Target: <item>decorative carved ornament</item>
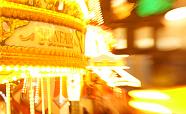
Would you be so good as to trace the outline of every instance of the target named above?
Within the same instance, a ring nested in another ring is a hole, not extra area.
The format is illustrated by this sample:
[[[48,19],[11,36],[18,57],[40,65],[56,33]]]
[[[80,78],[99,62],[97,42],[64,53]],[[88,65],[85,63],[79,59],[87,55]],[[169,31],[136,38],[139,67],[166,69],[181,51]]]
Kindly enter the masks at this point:
[[[21,65],[27,64],[28,65],[44,65],[78,67],[85,67],[87,63],[87,59],[84,55],[84,37],[86,26],[86,22],[73,16],[43,8],[30,6],[28,5],[15,3],[11,1],[11,2],[4,0],[0,0],[0,63],[4,64]]]

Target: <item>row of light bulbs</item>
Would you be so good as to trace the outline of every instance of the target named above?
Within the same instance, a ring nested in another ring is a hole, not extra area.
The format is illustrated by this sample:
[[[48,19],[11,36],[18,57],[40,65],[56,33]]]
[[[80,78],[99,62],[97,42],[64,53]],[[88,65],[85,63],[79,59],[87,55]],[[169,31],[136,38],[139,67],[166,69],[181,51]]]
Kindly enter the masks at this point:
[[[11,76],[7,76],[9,77],[2,79],[4,78],[0,79],[0,83],[3,84],[14,81],[18,81],[17,80],[22,78],[37,77],[41,78],[42,77],[52,77],[63,76],[67,76],[75,74],[79,74],[81,75],[86,74],[86,70],[82,68],[74,68],[60,67],[56,67],[50,66],[46,67],[42,66],[15,66],[11,65],[9,66],[5,65],[1,65],[0,68],[0,72],[19,72],[19,73],[14,75],[14,74]]]
[[[33,71],[48,72],[55,72],[53,73],[57,72],[55,73],[60,72],[72,72],[76,73],[74,72],[84,73],[85,69],[81,68],[73,68],[61,67],[45,66],[19,66],[15,65],[17,66],[9,65],[11,66],[1,65],[0,67],[0,71]]]

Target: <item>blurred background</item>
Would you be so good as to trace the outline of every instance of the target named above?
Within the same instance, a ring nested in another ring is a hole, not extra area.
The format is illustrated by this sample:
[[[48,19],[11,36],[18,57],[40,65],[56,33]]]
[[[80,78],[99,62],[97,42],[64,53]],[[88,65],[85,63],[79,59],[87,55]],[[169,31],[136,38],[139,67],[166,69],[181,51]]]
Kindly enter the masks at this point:
[[[111,28],[117,43],[112,53],[119,54],[129,54],[130,56],[128,59],[128,66],[131,67],[129,71],[132,75],[140,79],[144,88],[153,87],[165,87],[185,85],[186,83],[185,71],[186,65],[186,42],[186,0],[106,0],[102,0],[101,2],[104,20],[105,20],[105,24]],[[171,11],[171,10],[180,8],[181,6],[183,10]]]
[[[186,46],[186,0],[101,0],[101,4],[105,23],[108,27],[110,27],[117,42],[112,52],[119,55],[126,54],[130,55],[127,60],[128,66],[131,67],[127,71],[135,77],[141,81],[142,86],[139,90],[135,90],[129,91],[129,96],[132,97],[130,103],[128,104],[139,111],[134,113],[147,114],[153,113],[170,114],[185,114],[186,106],[184,102],[186,90]]]

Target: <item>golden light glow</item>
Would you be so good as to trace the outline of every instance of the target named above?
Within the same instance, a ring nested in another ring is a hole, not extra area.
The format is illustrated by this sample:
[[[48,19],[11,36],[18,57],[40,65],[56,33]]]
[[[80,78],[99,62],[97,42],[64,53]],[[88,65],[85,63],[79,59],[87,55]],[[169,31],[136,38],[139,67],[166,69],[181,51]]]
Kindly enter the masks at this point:
[[[119,84],[123,84],[121,82],[122,79],[124,81],[123,85],[124,84],[131,86],[137,87],[141,87],[141,83],[140,80],[139,80],[124,70],[120,68],[116,68],[112,69],[114,70],[123,78],[121,78],[117,80],[116,81],[116,85],[118,82],[118,86],[123,86]]]
[[[186,7],[182,7],[178,8],[171,10],[165,14],[165,19],[169,21],[176,21],[184,19],[186,19]]]
[[[108,68],[109,67],[111,69],[118,68],[118,67],[122,69],[129,69],[131,67],[125,66],[88,66],[85,68],[90,69],[95,69]]]
[[[30,114],[35,114],[34,101],[34,93],[32,81],[32,78],[30,78],[31,82],[30,80],[30,84],[29,97],[29,102],[30,104],[29,103],[30,107]]]
[[[42,107],[42,114],[45,114],[45,106],[44,93],[44,78],[41,78],[41,93]]]
[[[108,31],[102,29],[102,28],[94,26],[89,26],[91,25],[87,26],[87,29],[85,43],[85,55],[91,57],[96,57],[102,54],[105,54],[109,52],[111,47],[112,47],[113,44],[114,46],[115,40],[113,38],[112,33]]]
[[[149,112],[149,113],[152,112],[150,113],[154,112],[152,113],[165,114],[172,114],[171,110],[167,108],[164,106],[158,104],[143,102],[131,101],[130,100],[129,105],[137,109]]]
[[[107,51],[106,46],[103,41],[103,38],[101,34],[100,33],[101,29],[99,27],[91,26],[87,26],[87,29],[85,43],[85,55],[87,56],[91,56],[95,57],[100,55],[100,53],[105,53]],[[103,44],[103,47],[101,49],[99,48],[100,44]]]
[[[127,2],[127,0],[113,0],[111,1],[111,5],[112,13],[115,15],[113,17],[116,19],[123,19],[129,16],[134,8],[135,4],[133,3]]]
[[[141,27],[135,30],[134,35],[135,40],[134,41],[135,47],[143,49],[148,48],[152,48],[154,46],[153,31],[154,31],[152,27],[148,26],[143,26],[145,27]],[[144,33],[146,34],[141,34]]]
[[[110,75],[112,72],[109,68],[110,67],[103,67],[101,68],[97,69],[99,68],[94,68],[93,71],[97,74],[98,74],[99,77],[105,81],[106,81],[109,86],[113,87],[114,85],[112,79],[111,80],[112,76],[111,78]]]
[[[88,4],[89,12],[90,16],[88,17],[91,17],[91,21],[99,23],[97,24],[100,25],[104,23],[103,17],[102,14],[99,0],[89,0]]]
[[[39,103],[39,92],[40,82],[40,78],[37,78],[35,90],[35,97],[34,101],[36,104]]]
[[[150,103],[157,104],[166,108],[170,110],[174,114],[180,114],[184,113],[185,114],[186,112],[185,107],[186,109],[186,103],[185,105],[186,99],[185,100],[186,92],[186,87],[184,86],[179,86],[181,87],[159,89],[153,90],[134,90],[128,93],[131,97],[132,98],[131,101],[134,101],[140,103],[142,102],[142,106],[144,102],[145,103]],[[152,92],[147,96],[147,94],[148,92]],[[161,114],[166,114],[162,112]],[[133,91],[135,92],[135,93],[134,95]],[[156,108],[155,106],[154,109]],[[148,112],[147,114],[149,114]],[[137,95],[136,93],[137,92]],[[145,92],[147,93],[144,93]],[[165,95],[162,95],[163,94]]]
[[[161,37],[157,39],[157,46],[158,50],[167,51],[176,50],[177,49],[181,49],[182,47],[182,43],[183,41],[178,37],[172,37],[166,36],[168,37]],[[168,42],[170,43],[167,43]]]
[[[79,4],[84,15],[85,20],[86,19],[89,19],[89,14],[88,9],[86,5],[84,0],[77,0],[78,5]]]
[[[97,67],[93,68],[93,71],[100,76],[100,78],[107,82],[108,85],[112,87],[119,86],[128,86],[137,87],[141,87],[141,82],[130,74],[123,70],[122,68],[118,67],[98,67],[96,68]],[[117,72],[121,77],[122,78],[118,78],[114,75],[116,74],[113,74],[113,70]]]
[[[50,78],[47,78],[47,94],[48,108],[48,114],[52,114],[51,106],[52,102],[51,97],[51,87]]]
[[[2,71],[3,70],[3,66],[0,66],[0,71]]]
[[[22,93],[26,93],[26,89],[27,79],[25,76],[23,84]]]
[[[64,7],[64,5],[63,1],[59,1],[59,3],[58,10],[62,11]]]
[[[62,67],[46,66],[19,66],[15,65],[17,66],[10,65],[6,66],[7,65],[1,65],[0,68],[0,72],[16,72],[16,75],[9,75],[1,76],[0,79],[0,83],[5,83],[14,81],[22,78],[29,77],[54,77],[58,75],[59,76],[62,72],[65,75],[69,75],[74,73],[85,74],[85,72],[86,72],[84,68],[74,68]]]
[[[3,84],[8,83],[8,80],[4,79],[2,82]]]
[[[78,74],[73,74],[73,73],[70,75],[68,75],[67,80],[67,89],[68,99],[71,101],[79,101],[80,99],[81,85],[81,76]]]
[[[6,69],[6,71],[11,71],[12,69],[12,67],[11,66],[7,66]]]
[[[15,77],[13,77],[12,80],[15,81],[18,79]]]
[[[155,90],[132,90],[134,91],[130,91],[129,94],[132,98],[135,98],[148,99],[163,100],[169,100],[170,98],[171,97],[159,91]]]
[[[154,42],[153,38],[143,38],[139,39],[136,39],[135,42],[135,46],[138,48],[143,48],[141,49],[150,48],[154,46]]]
[[[127,0],[111,0],[111,7],[116,7],[121,5],[127,2]]]

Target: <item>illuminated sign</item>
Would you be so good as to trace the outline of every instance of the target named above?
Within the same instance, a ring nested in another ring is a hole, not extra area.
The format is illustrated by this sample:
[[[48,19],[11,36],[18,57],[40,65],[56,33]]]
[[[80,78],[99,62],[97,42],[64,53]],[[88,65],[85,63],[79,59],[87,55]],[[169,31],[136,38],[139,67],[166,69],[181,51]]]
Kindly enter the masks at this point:
[[[80,32],[74,29],[69,28],[64,26],[60,26],[46,23],[38,22],[29,22],[29,24],[27,25],[16,29],[14,32],[10,37],[6,39],[5,44],[5,45],[14,46],[32,47],[41,48],[60,49],[64,49],[64,48],[68,49],[75,50],[82,53],[83,51],[83,47],[82,47],[84,42],[83,41],[83,33]]]

